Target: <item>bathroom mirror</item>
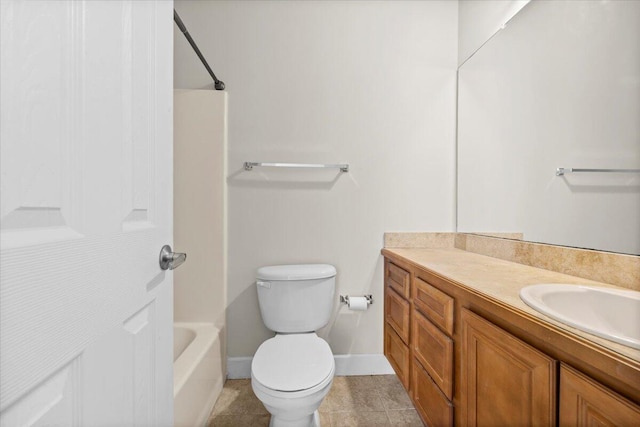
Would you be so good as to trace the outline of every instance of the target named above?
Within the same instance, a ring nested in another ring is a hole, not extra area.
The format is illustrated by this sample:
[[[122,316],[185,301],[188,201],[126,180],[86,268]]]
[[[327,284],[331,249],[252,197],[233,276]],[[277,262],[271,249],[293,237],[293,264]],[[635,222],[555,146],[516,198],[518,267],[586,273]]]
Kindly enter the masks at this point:
[[[640,172],[585,172],[556,175],[556,168],[613,169],[640,169],[640,2],[634,1],[536,1],[528,3],[502,30],[497,33],[459,68],[458,113],[458,192],[457,231],[462,232],[523,233],[523,240],[640,255]]]

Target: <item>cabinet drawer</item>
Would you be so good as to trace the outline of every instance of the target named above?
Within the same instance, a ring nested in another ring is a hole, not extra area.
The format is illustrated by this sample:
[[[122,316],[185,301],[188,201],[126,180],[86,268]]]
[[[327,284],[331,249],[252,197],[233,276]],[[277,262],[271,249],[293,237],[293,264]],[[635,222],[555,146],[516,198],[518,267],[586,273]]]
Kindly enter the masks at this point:
[[[409,349],[391,327],[385,322],[384,331],[384,354],[392,366],[405,389],[409,390],[409,361],[410,363]]]
[[[410,273],[390,262],[387,261],[385,271],[385,281],[386,285],[390,287],[400,294],[403,298],[408,299],[410,295]]]
[[[451,336],[453,333],[453,325],[454,319],[453,315],[454,305],[454,299],[421,279],[415,276],[413,291],[413,300],[415,307],[423,313],[429,320]]]
[[[581,373],[566,365],[561,364],[560,375],[560,413],[559,422],[560,426],[583,426],[606,425],[625,426],[640,425],[640,407]]]
[[[411,341],[414,352],[414,357],[419,361],[435,383],[445,395],[448,399],[452,400],[453,392],[453,341],[448,337],[419,312],[414,311],[413,321],[411,329],[412,333]]]
[[[405,344],[409,344],[410,312],[410,304],[394,291],[388,287],[385,291],[385,305],[384,309],[385,313],[385,320],[396,332]]]
[[[453,426],[453,405],[439,389],[419,363],[414,360],[412,371],[412,376],[413,398],[416,408],[425,422],[429,426],[438,427]]]

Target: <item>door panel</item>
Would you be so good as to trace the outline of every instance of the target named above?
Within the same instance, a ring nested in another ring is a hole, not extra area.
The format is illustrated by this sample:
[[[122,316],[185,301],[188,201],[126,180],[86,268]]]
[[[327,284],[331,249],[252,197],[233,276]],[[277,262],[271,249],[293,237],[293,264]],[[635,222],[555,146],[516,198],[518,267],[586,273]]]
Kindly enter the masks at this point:
[[[161,246],[172,242],[172,1],[17,1],[1,1],[1,168],[0,239],[1,243],[0,314],[0,425],[172,425],[172,273],[161,271],[157,262]]]
[[[77,392],[79,388],[79,359],[75,359],[46,379],[38,386],[16,404],[12,406],[2,414],[2,426],[16,426],[31,425],[35,426],[44,425],[79,425],[80,415],[80,398]]]
[[[83,31],[83,24],[76,18],[80,3],[70,2],[63,7],[55,2],[3,2],[0,10],[2,22],[2,50],[1,54],[2,74],[2,148],[0,154],[2,177],[2,194],[0,212],[3,248],[26,246],[82,236],[79,200],[80,182],[76,180],[80,158],[79,141],[72,136],[79,131],[79,122],[72,118],[77,115],[79,84],[73,59],[78,48],[75,36]]]

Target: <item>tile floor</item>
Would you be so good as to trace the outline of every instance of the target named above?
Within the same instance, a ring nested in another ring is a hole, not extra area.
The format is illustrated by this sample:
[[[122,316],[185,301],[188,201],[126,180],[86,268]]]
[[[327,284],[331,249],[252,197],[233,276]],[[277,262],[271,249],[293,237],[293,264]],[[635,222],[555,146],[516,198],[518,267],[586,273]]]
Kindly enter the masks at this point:
[[[322,427],[381,426],[407,426],[424,427],[405,390],[395,375],[380,375],[378,376],[359,376],[335,377],[331,390],[324,400],[319,410]],[[208,427],[265,427],[269,425],[270,415],[252,392],[250,379],[227,380],[209,419]]]

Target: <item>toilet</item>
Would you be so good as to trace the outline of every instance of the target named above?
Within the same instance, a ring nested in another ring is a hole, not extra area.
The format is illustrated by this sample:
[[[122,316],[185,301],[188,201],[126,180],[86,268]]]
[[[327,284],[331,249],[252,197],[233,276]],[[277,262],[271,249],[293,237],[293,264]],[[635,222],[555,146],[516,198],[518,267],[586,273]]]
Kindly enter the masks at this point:
[[[332,352],[327,342],[316,335],[315,331],[326,325],[330,319],[334,302],[336,269],[331,265],[321,264],[263,266],[257,270],[257,288],[259,305],[264,324],[277,335],[262,343],[253,357],[251,368],[251,382],[254,393],[271,414],[270,427],[320,427],[318,409],[331,387],[335,371],[335,364]]]

